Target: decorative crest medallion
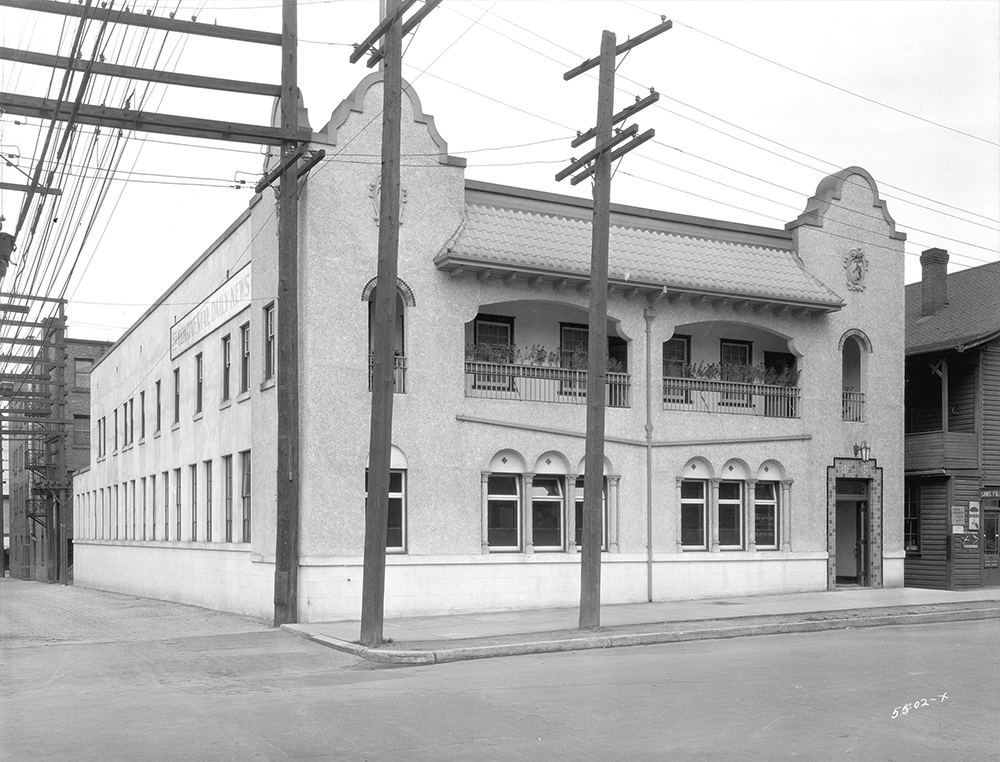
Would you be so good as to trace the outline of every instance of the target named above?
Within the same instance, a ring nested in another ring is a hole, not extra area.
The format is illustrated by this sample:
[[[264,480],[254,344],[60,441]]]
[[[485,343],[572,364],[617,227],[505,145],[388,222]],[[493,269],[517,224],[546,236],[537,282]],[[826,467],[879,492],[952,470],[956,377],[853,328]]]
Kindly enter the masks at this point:
[[[369,186],[369,196],[371,200],[373,211],[373,219],[376,225],[379,225],[381,193],[381,174]],[[399,225],[402,226],[404,219],[404,212],[408,194],[406,188],[400,185],[399,208]]]
[[[859,248],[854,248],[844,255],[844,261],[846,269],[846,280],[849,289],[853,291],[865,291],[866,282],[866,275],[869,265],[864,252]]]

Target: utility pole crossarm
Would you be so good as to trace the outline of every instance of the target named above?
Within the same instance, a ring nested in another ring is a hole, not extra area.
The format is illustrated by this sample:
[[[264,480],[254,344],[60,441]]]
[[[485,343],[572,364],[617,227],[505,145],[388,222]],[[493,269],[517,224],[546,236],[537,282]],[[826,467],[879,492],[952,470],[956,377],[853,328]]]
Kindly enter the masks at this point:
[[[637,101],[616,114],[612,118],[612,125],[616,124],[629,118],[643,109],[659,100],[659,93],[654,91],[649,96]],[[571,147],[577,147],[596,136],[596,128],[592,128],[586,132],[581,134],[571,142]]]
[[[609,158],[611,162],[615,161],[655,136],[655,129],[651,128],[635,138],[625,145],[611,151]],[[576,185],[594,173],[595,167],[593,165],[571,179],[571,185]]]
[[[390,14],[387,13],[385,17],[368,36],[362,43],[356,45],[349,59],[352,64],[360,60],[376,41],[380,39],[389,29],[417,0],[404,0],[396,11]]]
[[[590,151],[582,158],[575,161],[555,175],[555,180],[560,181],[577,170],[589,163],[606,151],[630,137],[634,136],[638,130],[638,125],[632,125]]]
[[[619,55],[660,34],[667,31],[672,28],[672,20],[667,20],[661,16],[663,20],[661,24],[635,37],[630,39],[618,46],[615,51],[615,56]],[[600,64],[600,57],[595,57],[588,60],[563,75],[565,82]]]
[[[424,5],[409,19],[403,24],[401,35],[404,37],[418,25],[442,0],[425,0]],[[369,68],[373,68],[384,56],[384,47],[373,51],[366,65]]]

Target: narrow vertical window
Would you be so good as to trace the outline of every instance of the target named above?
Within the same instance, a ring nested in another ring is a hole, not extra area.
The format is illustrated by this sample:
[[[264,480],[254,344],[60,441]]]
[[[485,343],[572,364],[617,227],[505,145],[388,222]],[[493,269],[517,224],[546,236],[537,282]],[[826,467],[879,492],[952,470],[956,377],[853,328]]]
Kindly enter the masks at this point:
[[[903,525],[904,535],[904,550],[908,553],[920,553],[920,485],[915,483],[906,483],[904,494],[904,521]]]
[[[225,496],[224,500],[225,516],[224,522],[225,526],[225,542],[232,542],[233,538],[232,528],[233,518],[233,459],[231,454],[223,457],[224,469],[224,484]]]
[[[243,531],[242,538],[242,542],[251,542],[251,453],[249,450],[241,453],[241,491],[242,513],[242,525]]]
[[[139,416],[140,420],[140,440],[144,439],[146,434],[146,416],[145,395],[145,391],[140,391],[140,412]]]
[[[182,480],[181,469],[174,469],[174,482],[176,518],[176,538],[179,542],[182,537]]]
[[[584,488],[585,482],[585,477],[581,475],[576,479],[575,500],[575,515],[576,519],[575,532],[575,542],[578,547],[583,547],[583,515],[585,492]],[[607,551],[607,478],[603,478],[602,491],[602,550]]]
[[[778,549],[777,522],[778,515],[777,482],[758,481],[755,486],[754,525],[755,545],[758,550],[767,549]]]
[[[141,477],[140,485],[142,496],[142,540],[147,541],[147,523],[148,519],[147,510],[147,478]]]
[[[128,440],[129,444],[134,443],[134,398],[131,398],[128,403]]]
[[[205,475],[205,490],[206,520],[205,524],[206,528],[206,541],[211,542],[213,538],[212,506],[213,500],[213,464],[211,460],[204,461]]]
[[[229,401],[231,394],[231,336],[228,334],[222,338],[222,401]]]
[[[161,430],[162,422],[161,388],[161,383],[158,379],[155,383],[155,432],[159,432]]]
[[[706,508],[706,482],[702,480],[682,480],[681,485],[681,541],[683,549],[692,550],[703,550],[707,547],[705,530]]]
[[[563,548],[564,480],[561,476],[539,476],[534,476],[531,491],[532,546],[539,550],[554,550]]]
[[[406,471],[401,469],[390,470],[386,542],[386,549],[392,551],[406,551],[406,521],[405,517],[406,511]],[[368,479],[368,469],[365,473],[365,490],[367,503]]]
[[[201,413],[203,408],[203,353],[198,353],[195,358],[195,376],[196,390],[195,413]]]
[[[268,380],[274,377],[276,362],[275,321],[275,306],[273,302],[264,308],[264,326],[265,330],[264,345],[264,381]]]
[[[175,368],[173,372],[174,388],[174,400],[173,423],[179,423],[180,419],[180,368]]]
[[[169,471],[164,471],[162,475],[163,476],[164,500],[164,541],[169,541],[170,537],[170,520],[169,516],[170,496],[169,475]]]
[[[250,324],[246,322],[240,329],[241,342],[240,375],[240,394],[249,391],[250,377]]]
[[[190,488],[191,500],[191,541],[196,542],[198,538],[198,491],[197,464],[191,464],[190,469],[191,484]]]
[[[113,452],[117,452],[118,448],[118,425],[119,427],[118,419],[119,417],[117,407],[114,412],[114,421],[113,448]]]
[[[136,480],[131,480],[131,494],[132,516],[132,539],[137,541],[137,513],[136,490]]]
[[[81,389],[90,389],[90,374],[94,361],[93,359],[81,358],[74,358],[74,386]]]
[[[517,474],[496,473],[489,476],[487,483],[487,541],[491,551],[502,550],[520,550],[520,491],[521,477]]]
[[[150,482],[151,508],[150,524],[151,526],[151,540],[156,542],[157,536],[157,495],[156,476],[152,474],[149,478]]]
[[[735,481],[722,481],[719,485],[718,512],[718,540],[720,549],[742,549],[743,543],[743,482]]]

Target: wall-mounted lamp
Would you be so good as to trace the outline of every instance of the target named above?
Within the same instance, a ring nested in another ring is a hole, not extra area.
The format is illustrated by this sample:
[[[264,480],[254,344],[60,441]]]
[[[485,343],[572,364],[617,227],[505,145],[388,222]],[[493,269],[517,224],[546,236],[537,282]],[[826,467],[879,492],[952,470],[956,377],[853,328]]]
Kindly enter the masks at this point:
[[[853,448],[855,457],[867,462],[870,458],[870,448],[865,440],[859,444],[854,444]]]

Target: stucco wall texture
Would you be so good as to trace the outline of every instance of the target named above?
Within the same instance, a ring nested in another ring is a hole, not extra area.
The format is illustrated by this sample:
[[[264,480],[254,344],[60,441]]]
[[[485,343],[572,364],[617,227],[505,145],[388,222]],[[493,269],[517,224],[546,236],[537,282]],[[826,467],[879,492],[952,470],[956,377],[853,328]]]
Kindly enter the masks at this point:
[[[781,232],[659,216],[654,223],[697,235],[783,246],[803,269],[844,302],[839,310],[756,309],[718,299],[674,298],[651,305],[648,299],[616,289],[608,298],[609,331],[626,340],[631,404],[606,409],[606,474],[617,479],[609,497],[614,544],[603,557],[603,601],[645,601],[650,578],[654,599],[826,589],[828,583],[828,467],[866,440],[883,475],[881,573],[871,584],[902,583],[903,341],[903,243],[869,173],[855,167],[823,181],[801,217]],[[422,613],[575,604],[579,595],[579,557],[568,540],[559,552],[483,553],[483,476],[500,450],[517,454],[526,473],[582,474],[586,405],[469,396],[464,355],[479,312],[515,317],[515,345],[558,348],[560,323],[587,323],[587,291],[444,270],[433,261],[461,231],[468,195],[462,161],[448,155],[446,145],[410,87],[403,99],[399,278],[405,286],[406,393],[394,395],[393,443],[406,459],[406,548],[387,557],[386,614]],[[216,399],[196,422],[188,411],[172,431],[167,410],[162,435],[98,460],[73,485],[78,494],[250,448],[253,453],[253,539],[219,552],[202,542],[157,543],[95,536],[77,541],[77,583],[269,616],[275,526],[276,390],[263,382],[262,311],[277,295],[275,196],[269,189],[110,352],[94,371],[93,420],[106,415],[129,396],[161,379],[166,407],[175,366],[187,381],[194,355],[204,350],[208,399],[217,397],[220,338],[250,319],[253,338],[251,390],[246,399],[220,409]],[[377,73],[365,79],[314,138],[328,154],[301,186],[299,228],[301,472],[299,615],[302,621],[359,617],[366,469],[370,419],[367,287],[377,271],[381,82]],[[762,364],[766,350],[793,354],[800,374],[798,418],[664,410],[662,391],[662,345],[676,333],[692,336],[692,361],[718,362],[719,339],[753,340],[752,364]],[[696,552],[680,549],[680,477],[710,480],[757,479],[780,482],[778,550],[752,548],[753,515],[744,507],[744,549],[721,551],[711,539],[717,519],[709,516],[709,547]],[[249,257],[253,273],[252,307],[206,335],[177,359],[169,356],[169,326],[224,282]],[[842,343],[851,333],[862,339],[863,422],[845,421],[842,412]],[[861,248],[867,264],[863,291],[849,288],[845,254]],[[560,210],[558,196],[524,203]],[[621,224],[641,227],[649,221],[625,212]],[[647,456],[650,462],[652,503],[647,505]],[[563,528],[567,535],[573,507],[566,502]],[[518,190],[497,192],[509,204]],[[491,192],[476,187],[477,204]]]

